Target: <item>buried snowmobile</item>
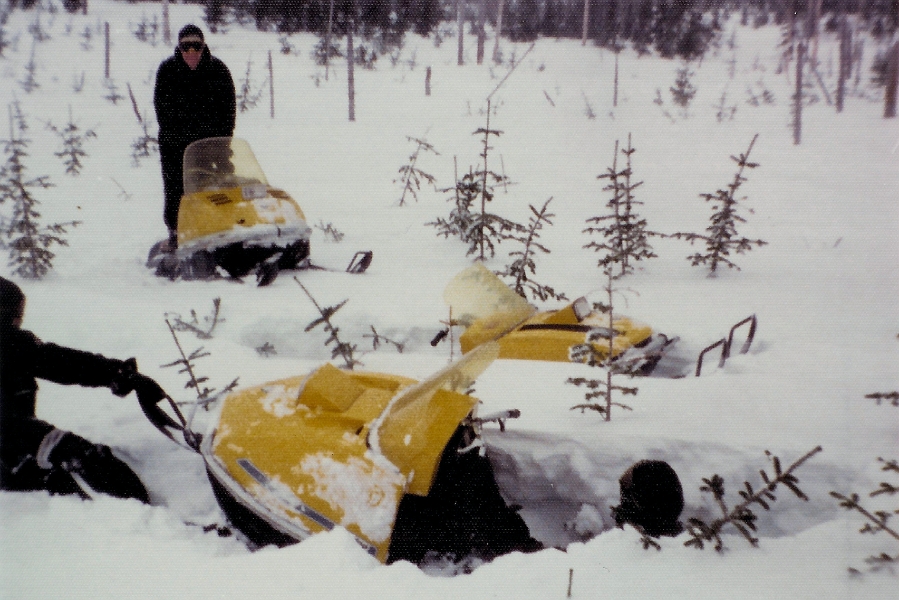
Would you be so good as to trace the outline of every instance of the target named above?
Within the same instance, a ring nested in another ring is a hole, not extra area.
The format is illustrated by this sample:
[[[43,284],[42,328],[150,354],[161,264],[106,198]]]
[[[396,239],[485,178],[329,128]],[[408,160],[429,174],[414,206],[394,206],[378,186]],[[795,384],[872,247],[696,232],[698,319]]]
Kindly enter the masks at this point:
[[[241,278],[254,271],[261,286],[272,282],[280,270],[312,267],[309,261],[311,229],[302,210],[296,201],[283,190],[270,186],[249,145],[244,139],[226,137],[215,137],[199,140],[189,145],[184,153],[183,168],[184,195],[181,200],[178,216],[176,248],[167,240],[156,243],[149,253],[147,264],[157,275],[173,279],[210,279],[218,277],[221,269],[231,278]],[[356,253],[346,271],[361,274],[371,262],[371,252]]]
[[[503,502],[487,458],[480,453],[477,432],[485,420],[475,418],[477,399],[464,393],[473,381],[497,357],[498,345],[489,342],[422,382],[383,373],[343,371],[327,363],[311,373],[233,392],[221,400],[218,415],[205,435],[194,434],[173,401],[177,421],[155,404],[142,403],[145,413],[156,426],[175,440],[179,429],[188,445],[202,456],[215,496],[232,525],[244,534],[253,545],[288,545],[340,525],[352,533],[365,550],[382,562],[404,560],[419,563],[433,555],[489,559],[514,550],[531,551],[540,548],[517,513]]]
[[[567,362],[605,361],[609,359],[621,368],[633,373],[648,374],[654,369],[664,354],[678,339],[654,332],[649,326],[624,316],[615,316],[610,324],[610,315],[588,297],[581,297],[559,310],[539,312],[479,262],[454,276],[445,289],[443,297],[451,309],[451,321],[465,328],[459,339],[462,352],[467,353],[491,340],[498,340],[499,358]]]

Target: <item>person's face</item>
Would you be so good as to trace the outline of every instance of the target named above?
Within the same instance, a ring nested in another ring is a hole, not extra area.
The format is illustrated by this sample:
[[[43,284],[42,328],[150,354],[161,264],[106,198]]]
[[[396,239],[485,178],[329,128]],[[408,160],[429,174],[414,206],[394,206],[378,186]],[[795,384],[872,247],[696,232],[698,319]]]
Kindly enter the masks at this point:
[[[192,70],[196,69],[199,63],[205,46],[203,40],[197,37],[187,37],[179,40],[179,51],[184,61]]]

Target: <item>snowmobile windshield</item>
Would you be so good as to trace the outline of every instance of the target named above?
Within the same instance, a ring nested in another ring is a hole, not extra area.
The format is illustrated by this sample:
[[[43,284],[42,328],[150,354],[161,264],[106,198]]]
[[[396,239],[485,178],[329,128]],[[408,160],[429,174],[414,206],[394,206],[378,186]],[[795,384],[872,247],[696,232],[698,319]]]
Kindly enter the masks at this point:
[[[248,143],[242,139],[227,137],[215,137],[197,141],[188,146],[185,152],[183,162],[183,172],[184,194],[206,191],[227,189],[255,184],[268,185],[267,180]]]

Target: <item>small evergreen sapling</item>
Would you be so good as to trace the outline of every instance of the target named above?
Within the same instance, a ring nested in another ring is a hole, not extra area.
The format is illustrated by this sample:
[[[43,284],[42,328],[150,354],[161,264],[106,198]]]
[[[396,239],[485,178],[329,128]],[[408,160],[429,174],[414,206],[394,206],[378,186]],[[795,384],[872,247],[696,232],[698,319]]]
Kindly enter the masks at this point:
[[[349,301],[345,300],[336,305],[322,308],[300,281],[295,277],[294,279],[298,284],[316,308],[320,316],[308,324],[303,331],[308,332],[321,324],[329,336],[325,342],[325,346],[332,345],[331,352],[332,359],[341,358],[344,362],[344,366],[351,371],[357,365],[362,366],[361,362],[355,358],[355,353],[358,349],[356,345],[341,340],[339,336],[339,328],[331,322],[331,317]]]
[[[141,158],[150,158],[158,149],[158,139],[150,134],[149,129],[150,126],[148,121],[141,113],[138,107],[137,102],[129,83],[128,90],[134,113],[142,132],[140,136],[133,141],[131,145],[132,153],[131,152],[133,166],[139,166]]]
[[[681,108],[681,113],[684,118],[689,117],[688,109],[697,91],[690,79],[694,73],[690,70],[688,65],[684,65],[682,68],[678,69],[674,86],[669,88],[672,96],[672,101]]]
[[[404,207],[407,191],[417,202],[418,198],[417,192],[421,189],[422,180],[433,186],[437,180],[434,176],[417,167],[418,160],[422,152],[429,152],[439,156],[433,145],[422,139],[407,136],[407,140],[416,144],[415,149],[409,158],[409,163],[400,167],[399,172],[399,182],[404,186],[398,204]]]
[[[47,123],[47,128],[55,133],[62,140],[62,149],[53,154],[62,160],[66,168],[66,173],[70,175],[79,175],[83,167],[82,159],[88,156],[84,149],[84,144],[87,139],[98,137],[93,129],[81,130],[77,123],[73,120],[71,106],[69,106],[69,122],[62,128],[58,128],[51,123]]]
[[[238,383],[237,377],[220,391],[206,385],[210,378],[203,376],[198,376],[195,361],[211,355],[201,347],[196,349],[188,355],[184,350],[176,334],[176,329],[166,317],[166,323],[177,347],[180,358],[170,363],[162,365],[162,368],[180,366],[179,373],[187,373],[188,379],[184,389],[193,389],[197,396],[197,400],[190,403],[194,410],[188,418],[186,425],[187,431],[193,418],[196,407],[201,406],[206,409],[220,398],[237,387]]]
[[[606,368],[606,379],[569,378],[565,382],[580,387],[586,387],[585,402],[571,407],[571,410],[579,410],[583,413],[588,409],[601,413],[606,421],[610,421],[613,405],[625,410],[633,410],[630,406],[613,401],[613,393],[618,392],[624,395],[637,395],[638,388],[621,386],[613,383],[613,376],[619,374],[634,375],[616,364],[612,355],[613,344],[616,332],[612,326],[614,319],[613,297],[615,290],[613,286],[616,278],[613,274],[611,266],[606,266],[604,271],[607,279],[606,288],[609,304],[595,306],[599,310],[608,314],[609,327],[599,328],[587,335],[586,343],[572,348],[570,352],[572,362],[582,362],[590,366]],[[610,351],[605,356],[597,352],[593,344],[598,342],[606,345]]]
[[[647,230],[647,222],[636,213],[635,206],[642,203],[635,200],[634,191],[643,182],[632,182],[632,156],[635,151],[628,136],[628,147],[621,150],[627,161],[623,169],[618,170],[619,145],[616,139],[613,165],[597,179],[608,179],[609,183],[603,190],[611,192],[611,197],[607,205],[611,210],[610,214],[587,219],[588,227],[582,231],[588,234],[597,234],[602,237],[583,246],[603,254],[597,265],[603,269],[617,264],[619,268],[618,276],[622,276],[633,272],[634,268],[632,263],[657,256],[649,243],[649,237],[662,235]]]
[[[488,164],[489,152],[493,148],[489,144],[490,136],[501,136],[502,131],[489,129],[490,105],[488,100],[486,127],[475,130],[474,135],[483,135],[483,145],[481,155],[481,169],[477,171],[471,169],[462,179],[458,178],[454,189],[455,207],[447,220],[439,219],[428,224],[436,227],[440,236],[458,235],[462,241],[469,244],[468,255],[477,254],[477,260],[485,260],[489,251],[490,258],[495,255],[496,245],[510,238],[509,232],[522,232],[527,231],[523,226],[501,216],[486,211],[487,203],[493,200],[496,186],[508,183],[509,179],[506,175],[491,171]],[[475,208],[480,199],[480,209]]]
[[[737,191],[746,180],[743,174],[746,169],[756,168],[759,164],[749,161],[749,156],[759,134],[755,134],[746,152],[738,157],[730,156],[738,165],[737,173],[731,183],[724,189],[720,189],[714,194],[702,194],[701,197],[707,201],[713,203],[713,213],[710,226],[706,228],[708,235],[689,233],[674,233],[671,237],[688,240],[692,244],[698,240],[706,243],[706,253],[697,253],[687,257],[693,266],[708,265],[710,276],[715,276],[719,265],[724,265],[730,268],[740,270],[738,266],[730,260],[731,253],[743,254],[755,247],[766,245],[768,242],[738,237],[735,224],[747,222],[737,213],[738,207]]]
[[[10,138],[1,142],[8,160],[0,167],[0,204],[11,203],[11,216],[3,221],[3,237],[10,241],[5,244],[10,250],[9,264],[15,274],[32,279],[41,279],[52,267],[52,261],[55,255],[50,249],[55,245],[65,246],[69,245],[63,236],[67,232],[67,227],[79,225],[77,221],[42,226],[39,221],[41,216],[36,207],[39,203],[32,193],[33,188],[45,189],[53,186],[46,175],[31,179],[27,177],[24,161],[30,141],[24,136],[28,126],[17,102],[9,106],[11,127]]]
[[[531,279],[531,275],[536,275],[536,267],[534,258],[538,252],[547,254],[551,251],[539,241],[540,231],[544,225],[552,225],[552,219],[555,215],[547,212],[548,206],[553,198],[549,198],[539,211],[532,205],[528,205],[532,213],[529,224],[523,235],[517,236],[512,235],[508,239],[520,242],[523,246],[521,250],[514,250],[509,253],[509,257],[516,257],[511,264],[507,266],[505,271],[498,274],[504,277],[514,278],[513,287],[514,291],[525,299],[529,290],[534,299],[545,301],[550,298],[561,300],[567,300],[564,294],[556,292],[552,287],[543,285]]]
[[[252,62],[248,60],[245,75],[241,83],[240,88],[236,95],[236,100],[237,108],[240,113],[244,113],[257,105],[262,96],[265,85],[265,81],[260,85],[258,90],[254,91],[254,88],[251,77],[251,70]]]
[[[166,315],[166,321],[173,330],[180,331],[188,331],[194,333],[198,339],[212,339],[214,330],[218,324],[226,320],[220,317],[221,301],[220,297],[213,299],[213,306],[212,313],[208,316],[203,317],[202,324],[195,310],[191,309],[191,317],[190,321],[184,321],[179,314]]]
[[[711,493],[723,516],[709,523],[697,518],[689,518],[687,525],[687,531],[690,537],[683,545],[703,549],[706,543],[714,543],[714,549],[721,553],[725,548],[721,536],[722,528],[731,524],[755,548],[759,541],[753,534],[756,530],[757,517],[752,508],[756,504],[765,510],[770,510],[770,504],[776,500],[774,492],[781,484],[803,500],[809,500],[798,486],[798,480],[793,473],[796,469],[816,454],[822,451],[822,447],[818,446],[804,455],[784,470],[778,457],[766,452],[773,465],[773,475],[769,475],[765,470],[759,470],[764,484],[757,490],[748,482],[744,482],[744,490],[740,490],[739,494],[743,501],[729,509],[725,497],[724,479],[717,475],[703,479],[704,485],[700,487],[701,492]]]

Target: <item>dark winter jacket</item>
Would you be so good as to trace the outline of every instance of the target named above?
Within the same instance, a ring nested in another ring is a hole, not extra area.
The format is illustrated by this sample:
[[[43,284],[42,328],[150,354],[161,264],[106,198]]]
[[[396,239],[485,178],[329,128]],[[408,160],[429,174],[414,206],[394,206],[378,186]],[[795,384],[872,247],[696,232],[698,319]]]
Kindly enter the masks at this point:
[[[183,147],[195,141],[209,137],[232,136],[235,125],[236,113],[235,89],[231,75],[226,65],[220,60],[212,56],[207,46],[203,51],[201,59],[195,71],[189,68],[177,49],[174,55],[163,61],[158,70],[154,92],[154,102],[159,128],[159,141],[161,145]]]
[[[37,384],[36,377],[62,384],[74,384],[90,387],[109,387],[115,390],[124,373],[133,367],[126,362],[41,341],[31,332],[14,327],[6,326],[0,332],[0,457],[6,467],[11,468],[10,462],[29,452],[34,452],[43,437],[53,426],[35,417]]]

